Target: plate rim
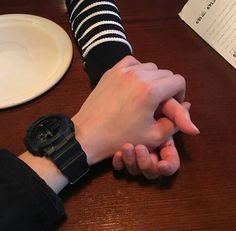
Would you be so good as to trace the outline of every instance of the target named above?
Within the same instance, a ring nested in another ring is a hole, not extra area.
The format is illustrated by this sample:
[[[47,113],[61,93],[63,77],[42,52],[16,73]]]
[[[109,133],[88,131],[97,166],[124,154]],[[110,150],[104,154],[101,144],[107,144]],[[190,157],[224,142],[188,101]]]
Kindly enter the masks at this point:
[[[4,15],[0,15],[0,26],[3,21],[8,19],[13,20],[29,20],[35,28],[36,23],[40,23],[45,25],[49,25],[55,29],[59,33],[63,36],[64,43],[66,48],[66,54],[63,53],[63,57],[60,61],[59,65],[57,64],[58,67],[52,75],[51,78],[53,78],[49,85],[44,85],[46,81],[41,81],[43,82],[39,85],[42,86],[46,86],[44,87],[40,87],[40,88],[37,92],[33,93],[36,90],[34,89],[31,91],[27,91],[27,93],[23,95],[21,93],[21,95],[20,99],[16,99],[16,97],[10,98],[12,97],[2,99],[2,103],[0,100],[0,110],[5,109],[23,104],[32,100],[47,92],[48,91],[54,86],[62,79],[69,67],[72,61],[73,55],[73,47],[72,42],[68,34],[67,33],[60,25],[53,21],[47,18],[36,15],[28,14],[2,14]],[[59,41],[57,36],[54,36],[51,32],[50,34],[55,41],[59,44],[58,41]],[[45,30],[48,32],[49,34],[49,30]],[[60,50],[62,49],[60,46]]]

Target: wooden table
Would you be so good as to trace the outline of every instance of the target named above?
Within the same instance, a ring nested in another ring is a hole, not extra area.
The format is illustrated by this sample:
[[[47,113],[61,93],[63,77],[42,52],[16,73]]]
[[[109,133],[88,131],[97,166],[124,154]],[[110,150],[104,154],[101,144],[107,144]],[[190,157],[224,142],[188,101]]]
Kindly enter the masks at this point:
[[[118,174],[114,173],[109,160],[102,163],[92,169],[90,178],[79,187],[74,187],[63,193],[65,208],[68,218],[59,228],[60,231],[88,230],[95,231],[124,231],[201,230],[236,230],[236,141],[235,137],[236,129],[236,71],[218,54],[178,18],[178,14],[187,0],[139,0],[133,1],[119,0],[118,4],[129,39],[133,46],[135,56],[142,61],[153,61],[161,68],[167,68],[184,75],[187,81],[187,98],[192,104],[191,114],[193,119],[201,130],[201,134],[195,138],[180,134],[175,137],[182,163],[181,169],[175,176],[150,182],[141,177],[132,177],[125,173]],[[66,11],[63,0],[32,1],[26,0],[0,0],[0,14],[13,13],[22,13],[33,14],[48,18],[59,24],[68,32],[72,39],[74,47],[74,56],[72,64],[65,76],[55,87],[45,94],[32,101],[16,107],[0,111],[0,146],[7,148],[18,154],[25,150],[22,142],[26,128],[38,116],[48,112],[63,112],[71,116],[76,113],[90,92],[90,88],[86,74],[83,70],[81,59],[71,34]]]

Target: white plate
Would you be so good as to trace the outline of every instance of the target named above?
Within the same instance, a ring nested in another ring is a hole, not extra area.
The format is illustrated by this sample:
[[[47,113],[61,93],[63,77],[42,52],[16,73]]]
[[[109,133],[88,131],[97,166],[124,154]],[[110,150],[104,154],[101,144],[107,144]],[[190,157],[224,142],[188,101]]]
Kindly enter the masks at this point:
[[[71,63],[72,55],[72,46],[71,41],[68,35],[60,26],[49,20],[41,17],[31,15],[19,14],[9,14],[7,15],[0,15],[0,109],[11,107],[28,101],[40,95],[51,88],[53,86],[61,79]]]

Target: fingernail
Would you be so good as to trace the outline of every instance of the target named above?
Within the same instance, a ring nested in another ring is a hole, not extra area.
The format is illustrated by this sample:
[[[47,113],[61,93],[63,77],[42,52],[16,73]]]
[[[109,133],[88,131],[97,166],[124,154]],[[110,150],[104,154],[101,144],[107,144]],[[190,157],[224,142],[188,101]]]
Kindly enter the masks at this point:
[[[184,102],[185,106],[184,108],[189,111],[191,107],[191,103],[189,102]]]
[[[196,133],[197,134],[201,133],[200,132],[200,131],[192,121],[190,117],[190,115],[188,112],[185,116],[186,120],[188,120],[190,122],[193,129]]]
[[[200,131],[196,126],[196,125],[192,123],[192,126],[193,128],[196,132],[198,135],[200,132]]]

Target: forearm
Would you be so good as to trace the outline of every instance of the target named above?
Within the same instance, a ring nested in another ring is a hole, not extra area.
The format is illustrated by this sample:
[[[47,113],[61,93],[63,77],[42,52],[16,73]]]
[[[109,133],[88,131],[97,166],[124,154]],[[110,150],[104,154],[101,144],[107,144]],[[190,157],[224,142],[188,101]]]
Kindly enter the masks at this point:
[[[132,54],[132,49],[126,37],[117,6],[114,0],[101,1],[93,0],[66,0],[71,28],[83,58],[85,68],[89,76],[92,86],[94,87],[105,72],[112,67],[119,61],[126,56]]]

